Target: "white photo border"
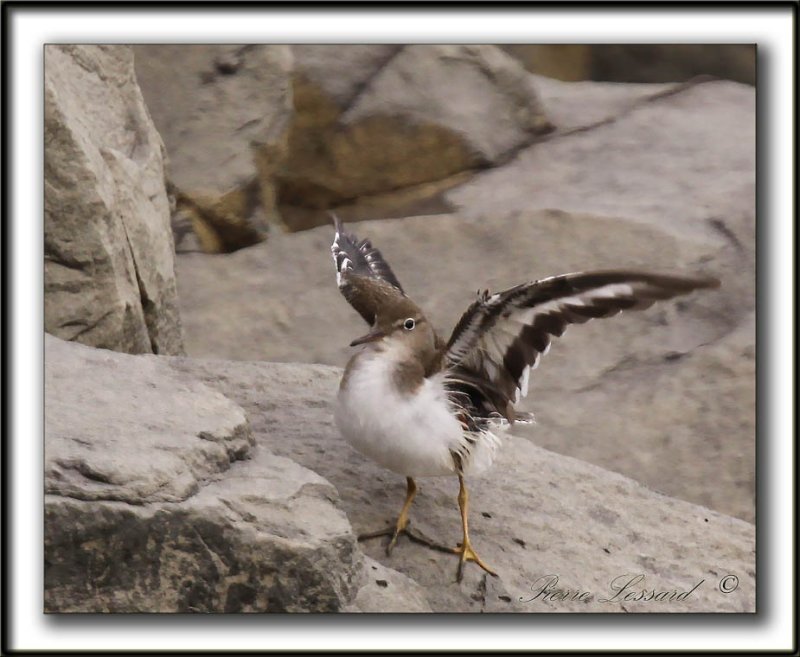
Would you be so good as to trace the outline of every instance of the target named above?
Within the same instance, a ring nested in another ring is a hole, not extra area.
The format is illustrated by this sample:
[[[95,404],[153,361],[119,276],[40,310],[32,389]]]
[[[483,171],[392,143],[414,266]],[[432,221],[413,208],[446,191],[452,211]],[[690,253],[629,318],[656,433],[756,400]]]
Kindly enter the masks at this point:
[[[418,6],[254,5],[100,5],[75,7],[18,3],[4,7],[6,146],[12,146],[4,173],[6,207],[3,243],[11,303],[5,314],[13,339],[5,353],[14,367],[4,389],[12,405],[5,443],[6,561],[5,650],[67,651],[156,650],[216,651],[259,650],[474,650],[765,651],[796,648],[794,542],[795,515],[793,369],[795,95],[794,43],[797,7],[790,3],[755,6],[574,5]],[[43,43],[380,43],[758,43],[758,341],[758,613],[754,615],[602,615],[386,616],[99,616],[47,616],[43,614],[42,457],[43,132],[42,97]]]

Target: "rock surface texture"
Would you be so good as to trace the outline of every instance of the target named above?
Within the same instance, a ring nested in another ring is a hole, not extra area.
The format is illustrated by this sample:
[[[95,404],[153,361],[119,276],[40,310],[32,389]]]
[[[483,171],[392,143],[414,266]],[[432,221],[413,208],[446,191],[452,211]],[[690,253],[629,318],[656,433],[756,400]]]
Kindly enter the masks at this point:
[[[589,268],[644,267],[657,270],[710,273],[722,279],[722,289],[575,328],[559,341],[537,371],[524,407],[540,419],[529,437],[544,447],[621,472],[661,491],[748,520],[754,520],[755,383],[755,96],[752,88],[728,81],[679,86],[566,83],[536,77],[543,103],[558,120],[560,130],[518,153],[505,164],[479,174],[444,194],[450,214],[360,223],[352,228],[362,237],[369,236],[383,252],[407,290],[443,333],[449,331],[480,286],[496,290],[530,279]],[[329,250],[332,229],[322,227],[294,235],[277,235],[269,242],[216,260],[188,254],[177,260],[188,349],[191,356],[245,360],[298,361],[345,365],[350,340],[363,332],[363,323],[337,292]]]
[[[256,437],[242,408],[199,380],[171,367],[172,361],[154,357],[135,357],[76,345],[45,336],[45,610],[51,612],[137,612],[358,611],[427,611],[425,599],[412,581],[362,557],[333,486],[317,474],[255,442]],[[392,601],[375,579],[392,582]]]
[[[170,177],[179,207],[174,223],[181,250],[232,251],[263,240],[265,223],[280,223],[294,231],[327,222],[326,209],[337,206],[346,218],[365,218],[377,212],[399,216],[427,207],[438,208],[438,196],[479,169],[495,165],[511,153],[553,129],[540,102],[533,79],[518,61],[496,46],[435,45],[293,46],[135,45],[137,74],[150,110],[170,152]],[[191,228],[196,239],[183,244],[183,237]]]
[[[291,130],[288,162],[280,175],[281,207],[285,222],[293,229],[306,228],[328,221],[324,209],[361,200],[368,208],[394,209],[421,201],[459,181],[458,174],[495,164],[507,154],[553,128],[537,96],[534,83],[520,63],[497,47],[448,45],[374,46],[306,46],[293,46],[295,115]],[[352,207],[344,215],[364,217],[364,212]]]
[[[46,386],[45,607],[47,611],[397,611],[494,612],[754,611],[754,527],[749,523],[653,492],[628,478],[534,446],[520,437],[507,439],[498,463],[488,476],[472,481],[472,537],[483,558],[498,570],[499,578],[486,577],[477,567],[469,567],[461,584],[455,583],[455,558],[402,540],[389,559],[378,542],[356,543],[355,533],[380,527],[396,514],[405,487],[401,477],[385,472],[350,449],[333,427],[331,405],[342,370],[322,365],[249,363],[121,355],[46,337]],[[454,479],[422,479],[411,522],[422,532],[448,544],[460,535]],[[583,597],[539,593],[545,577],[554,589],[580,591]],[[643,589],[664,592],[665,599],[633,600]],[[159,405],[172,403],[173,413],[158,413]],[[165,472],[177,473],[159,486]]]
[[[286,156],[288,130],[292,108],[290,74],[292,59],[289,47],[280,45],[144,45],[134,46],[137,75],[154,121],[166,144],[170,156],[169,178],[175,189],[181,215],[177,220],[177,233],[183,234],[182,222],[189,221],[203,249],[210,252],[229,251],[259,241],[265,237],[266,222],[276,221],[275,172],[282,167]]]
[[[44,164],[44,254],[45,330],[62,338],[109,349],[134,353],[180,354],[183,349],[174,270],[174,251],[164,173],[164,147],[149,115],[136,82],[131,49],[123,46],[85,46],[51,45],[45,46],[44,127],[45,153]]]

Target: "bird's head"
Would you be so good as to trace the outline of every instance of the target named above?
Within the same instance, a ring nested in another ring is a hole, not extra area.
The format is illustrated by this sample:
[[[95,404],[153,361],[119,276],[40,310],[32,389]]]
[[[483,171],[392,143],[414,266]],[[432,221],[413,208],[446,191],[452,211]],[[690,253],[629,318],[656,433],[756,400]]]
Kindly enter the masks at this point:
[[[375,306],[375,320],[369,333],[352,341],[351,346],[370,344],[381,350],[389,349],[412,352],[423,358],[435,353],[435,331],[428,320],[417,305],[404,295],[392,295],[380,300]]]

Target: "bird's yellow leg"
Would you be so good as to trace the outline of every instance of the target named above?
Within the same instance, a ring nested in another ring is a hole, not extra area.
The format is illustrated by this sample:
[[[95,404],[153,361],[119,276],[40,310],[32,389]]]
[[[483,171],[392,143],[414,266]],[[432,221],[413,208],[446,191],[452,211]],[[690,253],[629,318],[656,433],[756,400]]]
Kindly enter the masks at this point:
[[[429,539],[418,533],[412,533],[408,526],[409,524],[409,511],[414,498],[418,490],[415,482],[412,477],[407,477],[407,492],[405,501],[394,527],[389,527],[373,532],[361,534],[357,537],[357,541],[361,541],[384,536],[391,536],[390,540],[386,548],[387,555],[390,555],[400,535],[405,534],[410,540],[426,546],[432,549],[447,552],[452,552],[452,548],[439,545]]]
[[[459,486],[460,484],[458,499],[461,515],[463,531],[463,539],[461,545],[454,550],[460,557],[457,573],[457,582],[462,580],[464,564],[468,561],[473,561],[484,570],[493,576],[497,576],[496,572],[494,571],[484,563],[473,549],[469,538],[468,523],[468,513],[469,499],[468,494],[463,476],[459,474]]]
[[[407,493],[405,501],[398,517],[393,535],[386,549],[387,555],[390,555],[395,545],[400,534],[406,532],[409,522],[408,516],[410,508],[417,491],[417,487],[412,477],[407,477]]]

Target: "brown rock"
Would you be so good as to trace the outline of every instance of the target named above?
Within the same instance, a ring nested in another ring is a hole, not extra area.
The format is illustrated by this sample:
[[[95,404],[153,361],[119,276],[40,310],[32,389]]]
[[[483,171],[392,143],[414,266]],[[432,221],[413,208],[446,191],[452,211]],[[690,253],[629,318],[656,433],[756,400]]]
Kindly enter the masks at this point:
[[[622,82],[660,82],[683,81],[695,76],[705,74],[753,85],[756,78],[756,46],[752,44],[611,44],[592,46],[591,61],[591,79]]]
[[[447,178],[455,174],[495,163],[509,151],[551,129],[532,84],[524,69],[512,58],[494,46],[436,46],[417,45],[411,46],[294,46],[296,116],[291,130],[289,163],[281,175],[280,196],[284,218],[291,228],[308,226],[308,210],[321,210],[355,200]],[[324,212],[317,212],[317,224],[326,221]],[[303,217],[298,223],[293,218],[296,213]]]
[[[520,61],[529,72],[565,81],[577,81],[590,79],[592,49],[598,47],[585,44],[507,44],[500,47]]]
[[[743,44],[508,44],[499,46],[520,61],[529,72],[565,81],[580,81],[585,80],[645,83],[680,82],[699,75],[708,75],[754,85],[756,72],[756,50],[754,45]]]

